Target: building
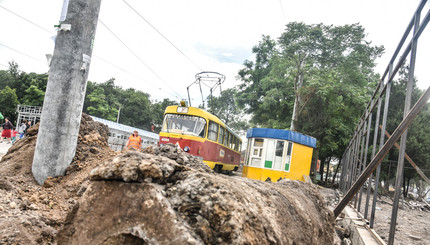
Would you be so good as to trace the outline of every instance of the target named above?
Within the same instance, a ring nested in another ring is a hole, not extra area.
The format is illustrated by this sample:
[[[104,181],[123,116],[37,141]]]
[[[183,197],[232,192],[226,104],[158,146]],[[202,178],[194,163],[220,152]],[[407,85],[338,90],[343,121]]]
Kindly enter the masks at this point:
[[[245,156],[245,164],[243,168],[242,176],[253,179],[265,181],[269,178],[273,183],[284,178],[303,181],[309,176],[312,158],[313,150],[316,146],[316,139],[299,133],[287,130],[264,128],[252,128],[247,131],[248,144]]]
[[[157,145],[159,140],[159,135],[154,133],[137,128],[125,125],[115,122],[100,118],[92,116],[93,120],[101,123],[109,127],[109,136],[108,143],[111,148],[116,151],[121,151],[125,146],[129,136],[136,130],[142,139],[142,147],[144,148],[151,145]]]

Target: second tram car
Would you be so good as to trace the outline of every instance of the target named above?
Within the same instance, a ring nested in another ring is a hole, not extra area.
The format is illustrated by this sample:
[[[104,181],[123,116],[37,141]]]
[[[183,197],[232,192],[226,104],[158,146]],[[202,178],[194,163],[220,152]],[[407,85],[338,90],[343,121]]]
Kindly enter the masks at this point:
[[[186,152],[201,158],[208,166],[217,172],[226,171],[236,171],[240,163],[240,154],[242,143],[241,139],[216,116],[204,110],[198,108],[185,106],[185,102],[181,102],[181,105],[168,106],[165,111],[162,129],[159,135],[159,143],[162,144],[172,143],[177,145]]]

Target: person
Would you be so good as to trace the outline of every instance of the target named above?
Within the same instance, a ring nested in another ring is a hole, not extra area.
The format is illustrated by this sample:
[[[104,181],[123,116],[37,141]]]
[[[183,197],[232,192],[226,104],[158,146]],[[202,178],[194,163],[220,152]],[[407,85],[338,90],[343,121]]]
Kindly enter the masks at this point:
[[[126,146],[128,149],[132,149],[137,150],[141,149],[142,146],[141,141],[142,141],[140,136],[139,136],[137,131],[135,130],[131,136],[129,138],[126,144]]]
[[[1,139],[0,143],[4,143],[3,142],[6,137],[8,139],[8,143],[11,143],[11,132],[13,128],[13,124],[10,122],[8,117],[5,118],[5,123],[3,125],[3,131],[1,135]]]
[[[25,119],[21,124],[18,129],[19,135],[20,140],[22,138],[23,138],[27,128],[26,124],[27,122]]]
[[[27,135],[27,131],[31,126],[31,121],[29,121],[31,120],[27,121],[25,132],[25,135]]]
[[[12,145],[16,140],[18,134],[19,136],[18,130],[17,132],[15,127],[12,131],[11,135],[12,137],[12,143],[11,141]]]

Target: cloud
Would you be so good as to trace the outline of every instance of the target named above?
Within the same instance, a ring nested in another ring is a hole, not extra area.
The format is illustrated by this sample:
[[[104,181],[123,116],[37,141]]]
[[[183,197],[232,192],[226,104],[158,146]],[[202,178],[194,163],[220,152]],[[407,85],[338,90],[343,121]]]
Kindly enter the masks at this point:
[[[194,45],[194,47],[198,52],[207,56],[219,62],[224,63],[231,63],[242,64],[246,59],[250,59],[252,56],[252,47],[229,47],[219,46],[207,45],[203,43],[199,42]]]

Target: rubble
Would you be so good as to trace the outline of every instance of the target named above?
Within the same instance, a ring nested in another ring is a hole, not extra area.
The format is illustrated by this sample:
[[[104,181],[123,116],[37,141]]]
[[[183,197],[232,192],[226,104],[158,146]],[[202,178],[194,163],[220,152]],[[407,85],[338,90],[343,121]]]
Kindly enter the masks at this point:
[[[268,183],[239,177],[216,174],[198,158],[190,155],[172,145],[144,149],[140,152],[113,152],[107,145],[108,128],[83,115],[76,154],[64,177],[47,178],[43,186],[38,186],[31,174],[31,166],[37,135],[37,125],[29,129],[29,136],[16,142],[0,162],[0,244],[222,244],[333,244],[334,218],[326,203],[315,186],[297,181],[281,181],[277,183]]]
[[[80,132],[75,159],[66,172],[66,176],[47,179],[43,186],[39,186],[34,179],[31,172],[31,168],[38,130],[38,124],[28,129],[28,135],[22,139],[16,141],[0,161],[0,244],[52,244],[57,231],[64,221],[67,214],[72,208],[79,197],[79,192],[89,181],[88,175],[91,169],[98,165],[102,158],[107,158],[116,154],[106,145],[108,128],[101,124],[97,125],[90,117],[84,114],[82,118]],[[91,146],[98,148],[98,154],[90,153]],[[85,156],[84,161],[79,161],[76,156]],[[91,135],[91,139],[84,141],[86,135]]]
[[[199,168],[193,168],[198,159],[176,150],[174,146],[164,146],[153,151],[156,155],[139,152],[127,152],[108,161],[90,172],[91,181],[86,192],[76,205],[73,212],[69,213],[66,223],[57,235],[59,244],[106,244],[127,239],[144,244],[301,244],[333,244],[334,221],[333,214],[325,206],[325,201],[314,186],[297,181],[281,181],[277,183],[267,183],[235,176],[228,176],[216,174],[200,161]],[[185,156],[191,160],[182,161]]]

